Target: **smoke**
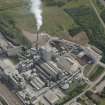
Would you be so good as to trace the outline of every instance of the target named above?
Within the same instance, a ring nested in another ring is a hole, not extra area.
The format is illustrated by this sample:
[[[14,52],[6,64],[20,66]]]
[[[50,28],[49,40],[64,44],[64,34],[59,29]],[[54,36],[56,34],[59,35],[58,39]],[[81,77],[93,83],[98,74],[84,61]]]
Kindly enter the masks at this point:
[[[40,0],[31,0],[32,6],[31,7],[31,11],[34,15],[36,19],[37,25],[37,30],[39,30],[43,23],[42,10],[42,1]]]

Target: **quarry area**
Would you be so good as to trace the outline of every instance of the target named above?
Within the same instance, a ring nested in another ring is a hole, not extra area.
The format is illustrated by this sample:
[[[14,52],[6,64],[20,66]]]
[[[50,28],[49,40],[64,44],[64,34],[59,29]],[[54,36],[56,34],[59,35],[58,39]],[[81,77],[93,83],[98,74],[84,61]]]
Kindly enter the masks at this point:
[[[84,46],[62,39],[57,38],[59,37],[52,37],[45,33],[36,33],[38,34],[34,35],[36,37],[36,41],[37,42],[33,43],[33,47],[29,49],[27,49],[23,46],[15,46],[1,35],[0,33],[0,88],[0,94],[7,104],[8,105],[81,105],[78,101],[78,100],[82,99],[83,95],[88,98],[86,94],[91,91],[93,95],[97,93],[101,93],[103,89],[105,86],[104,82],[102,79],[105,75],[105,64],[104,64],[100,61],[102,58],[102,53],[100,50],[93,46],[88,44]],[[96,72],[96,68],[100,68],[101,73],[98,71],[100,74],[93,77],[95,72]],[[91,101],[88,105],[91,103],[93,104],[95,103]]]

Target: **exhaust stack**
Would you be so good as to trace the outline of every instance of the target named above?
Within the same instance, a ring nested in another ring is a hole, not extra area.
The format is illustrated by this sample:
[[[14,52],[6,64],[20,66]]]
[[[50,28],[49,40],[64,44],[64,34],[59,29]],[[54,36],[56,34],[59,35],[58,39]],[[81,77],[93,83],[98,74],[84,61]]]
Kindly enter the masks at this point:
[[[36,48],[38,51],[39,44],[38,46],[39,42],[39,31],[37,31],[36,35],[37,34],[36,44]]]

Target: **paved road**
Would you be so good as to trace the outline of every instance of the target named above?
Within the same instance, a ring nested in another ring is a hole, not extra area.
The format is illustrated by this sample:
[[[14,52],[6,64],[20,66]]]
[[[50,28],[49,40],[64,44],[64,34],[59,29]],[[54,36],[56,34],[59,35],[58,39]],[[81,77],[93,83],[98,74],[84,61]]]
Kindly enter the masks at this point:
[[[83,92],[77,96],[75,97],[64,105],[71,105],[71,103],[75,102],[78,98],[85,94],[86,92],[90,90],[99,82],[100,82],[101,79],[105,76],[105,72],[94,82],[92,82],[91,86]]]
[[[8,89],[5,85],[0,82],[0,96],[1,96],[5,99],[8,104],[9,105],[23,105],[19,98]]]
[[[85,93],[93,88],[105,75],[105,71],[102,76],[96,81],[87,89],[76,97],[75,97],[64,105],[71,105],[71,103],[75,102],[78,98],[85,94]]]
[[[101,62],[97,63],[104,68],[105,68],[105,64]]]
[[[100,84],[96,86],[96,88],[94,92],[96,93],[100,92],[104,89],[105,85],[105,80],[103,80]]]
[[[90,3],[96,14],[99,20],[105,29],[105,24],[98,11],[97,10],[97,9],[94,4],[92,0],[89,0]]]
[[[96,8],[92,0],[89,0],[89,1],[95,12],[99,20],[105,29],[105,24],[99,13]]]
[[[95,68],[97,64],[94,64],[87,74],[87,76],[89,76]]]

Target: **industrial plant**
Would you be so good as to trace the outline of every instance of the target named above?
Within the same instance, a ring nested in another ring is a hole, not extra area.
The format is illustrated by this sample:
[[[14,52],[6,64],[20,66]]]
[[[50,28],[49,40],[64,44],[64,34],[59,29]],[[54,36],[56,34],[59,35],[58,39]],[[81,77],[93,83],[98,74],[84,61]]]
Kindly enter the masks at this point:
[[[0,105],[105,105],[105,0],[0,0]]]
[[[70,89],[70,85],[74,80],[82,82],[84,84],[88,84],[89,82],[88,78],[87,78],[83,75],[84,67],[89,64],[94,64],[102,58],[102,56],[95,51],[92,47],[88,45],[89,46],[84,47],[78,44],[62,39],[60,39],[56,37],[50,37],[48,41],[49,42],[47,42],[41,46],[39,46],[40,41],[39,40],[40,34],[37,33],[37,36],[36,45],[32,48],[26,50],[22,56],[21,52],[22,54],[22,47],[15,47],[6,41],[2,42],[0,40],[0,43],[2,43],[0,53],[0,55],[5,57],[0,59],[0,70],[1,70],[0,74],[1,80],[5,81],[14,92],[25,105],[40,105],[40,103],[43,105],[56,105],[58,101],[66,97],[66,90]],[[9,57],[15,56],[17,55],[20,59],[20,60],[16,65],[8,63],[10,62],[8,58]]]

